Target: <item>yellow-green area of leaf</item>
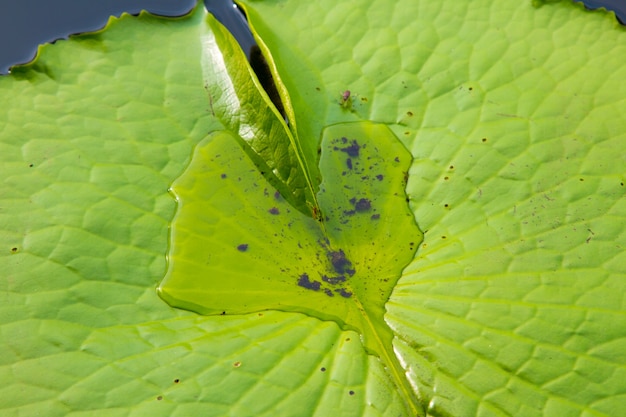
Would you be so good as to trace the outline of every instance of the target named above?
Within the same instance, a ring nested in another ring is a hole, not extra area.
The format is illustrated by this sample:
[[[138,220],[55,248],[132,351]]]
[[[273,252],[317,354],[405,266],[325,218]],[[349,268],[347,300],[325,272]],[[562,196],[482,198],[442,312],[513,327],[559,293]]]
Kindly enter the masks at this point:
[[[336,321],[342,328],[359,331],[367,350],[379,357],[402,394],[413,415],[419,407],[393,352],[391,331],[383,320],[384,306],[403,268],[413,257],[422,237],[406,201],[404,178],[413,158],[386,126],[364,122],[332,126],[325,129],[321,143],[320,171],[323,177],[318,196],[320,211],[310,218],[294,208],[270,184],[243,151],[231,133],[215,133],[198,145],[189,168],[173,184],[172,191],[178,201],[178,210],[171,227],[168,273],[159,289],[160,295],[173,306],[208,314],[239,314],[271,309],[300,312],[326,320]]]

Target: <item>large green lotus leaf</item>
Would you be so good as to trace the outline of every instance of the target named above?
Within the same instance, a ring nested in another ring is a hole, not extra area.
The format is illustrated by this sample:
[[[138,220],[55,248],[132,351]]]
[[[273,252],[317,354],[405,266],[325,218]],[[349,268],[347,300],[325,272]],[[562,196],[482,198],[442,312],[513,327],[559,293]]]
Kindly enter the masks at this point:
[[[300,136],[317,134],[326,124],[362,118],[389,124],[415,156],[407,188],[416,219],[426,236],[413,262],[406,268],[387,306],[387,321],[396,332],[396,348],[431,415],[616,415],[626,402],[626,296],[624,167],[626,138],[625,33],[608,14],[586,12],[566,2],[534,8],[527,2],[362,2],[247,2],[245,6],[253,26],[271,52],[298,116],[314,113],[318,116],[299,123]],[[352,92],[349,106],[341,96],[345,90]]]
[[[623,32],[600,14],[587,14],[565,3],[531,9],[527,3],[494,2],[379,2],[251,3],[247,12],[272,55],[293,105],[293,137],[299,137],[305,161],[314,161],[323,127],[333,123],[366,119],[388,124],[416,157],[407,184],[413,210],[426,238],[387,305],[387,321],[397,334],[395,349],[409,372],[420,400],[433,415],[614,415],[622,411],[625,395],[624,241],[623,162],[624,135]],[[165,269],[167,226],[175,207],[165,190],[190,160],[192,147],[221,125],[213,118],[199,58],[207,52],[197,40],[210,33],[198,10],[194,16],[174,22],[145,16],[113,23],[107,31],[45,48],[38,62],[0,81],[0,91],[12,100],[1,122],[2,171],[0,233],[5,244],[0,315],[3,415],[399,415],[399,399],[380,364],[362,350],[357,334],[292,312],[206,318],[168,308],[156,298],[154,286]],[[352,92],[349,104],[341,98],[347,88]]]
[[[169,222],[175,213],[175,202],[167,191],[173,180],[186,169],[195,146],[211,132],[224,128],[213,115],[201,56],[221,53],[205,41],[213,37],[204,9],[200,7],[192,15],[178,19],[163,19],[144,14],[113,19],[103,32],[75,37],[41,49],[39,58],[31,65],[14,68],[11,76],[0,78],[0,90],[6,106],[0,116],[0,240],[3,246],[0,256],[0,413],[4,416],[149,416],[292,415],[304,412],[316,415],[398,415],[403,405],[379,361],[365,353],[357,333],[296,313],[267,312],[240,316],[205,317],[171,308],[157,297],[155,288],[165,272]]]

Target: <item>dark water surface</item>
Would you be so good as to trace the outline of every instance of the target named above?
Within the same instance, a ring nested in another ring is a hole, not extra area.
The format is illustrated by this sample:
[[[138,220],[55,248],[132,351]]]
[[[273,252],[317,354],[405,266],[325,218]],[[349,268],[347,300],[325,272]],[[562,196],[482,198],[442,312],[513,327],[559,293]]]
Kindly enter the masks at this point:
[[[7,74],[11,65],[29,62],[35,55],[38,45],[66,37],[70,34],[98,30],[105,25],[110,15],[118,16],[125,12],[135,14],[144,9],[156,14],[170,16],[177,16],[187,13],[195,5],[195,0],[110,0],[102,1],[68,0],[0,0],[0,74]],[[229,28],[248,54],[254,42],[239,11],[233,7],[231,0],[205,0],[208,9],[214,13],[219,20]],[[626,0],[585,0],[584,3],[591,8],[605,7],[615,11],[621,22],[626,22]]]
[[[145,9],[155,14],[170,16],[180,16],[190,11],[195,4],[195,0],[109,0],[103,1],[81,0],[0,0],[0,74],[8,74],[10,66],[31,61],[35,56],[38,45],[67,37],[70,34],[93,31],[102,28],[107,22],[110,15],[119,16],[124,12],[136,14]]]

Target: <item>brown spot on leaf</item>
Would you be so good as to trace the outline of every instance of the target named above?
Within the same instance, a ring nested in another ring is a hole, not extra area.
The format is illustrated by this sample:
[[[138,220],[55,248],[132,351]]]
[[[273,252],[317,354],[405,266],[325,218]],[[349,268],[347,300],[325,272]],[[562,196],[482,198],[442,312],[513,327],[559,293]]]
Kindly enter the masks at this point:
[[[352,267],[351,261],[347,259],[343,250],[337,251],[329,251],[328,256],[331,263],[335,271],[340,274],[347,274],[351,276],[354,275],[355,271]]]
[[[321,284],[319,281],[311,281],[307,273],[303,273],[299,278],[298,282],[298,286],[300,286],[304,288],[316,291],[320,290]]]
[[[351,157],[358,157],[359,155],[359,151],[361,147],[360,147],[355,139],[349,141],[350,145],[346,147],[340,148],[338,149],[341,151],[346,153]],[[341,139],[343,143],[348,143],[348,139],[344,137],[341,138]]]
[[[350,298],[352,296],[352,292],[350,292],[348,291],[343,288],[337,290],[342,297],[346,298]]]
[[[355,209],[357,212],[361,212],[368,211],[371,209],[371,202],[370,200],[365,198],[360,198],[355,204]]]

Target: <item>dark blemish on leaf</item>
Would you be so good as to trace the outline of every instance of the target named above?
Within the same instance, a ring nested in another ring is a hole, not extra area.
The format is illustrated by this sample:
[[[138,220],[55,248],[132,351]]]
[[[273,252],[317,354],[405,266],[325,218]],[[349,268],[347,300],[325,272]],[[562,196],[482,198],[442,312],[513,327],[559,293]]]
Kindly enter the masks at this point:
[[[368,211],[371,209],[371,203],[370,199],[362,198],[357,201],[355,205],[355,209],[357,212],[361,212]]]
[[[352,170],[353,169],[352,160],[351,158],[347,158],[346,160],[346,164],[348,168],[348,169]]]
[[[359,151],[361,147],[358,144],[356,140],[352,140],[351,142],[350,140],[350,146],[345,147],[343,148],[339,148],[340,151],[345,152],[351,157],[358,157],[359,155]],[[347,138],[343,137],[342,136],[342,141],[343,143],[347,143]]]
[[[360,100],[364,102],[367,102],[368,101],[367,97],[361,97]]]
[[[159,395],[159,396],[156,397],[157,400],[160,401],[164,398],[163,397]]]
[[[400,162],[400,160],[398,156],[397,155],[394,159],[395,162],[398,163]]]
[[[321,373],[322,372],[325,372],[327,370],[325,369],[327,368],[324,367],[320,368]]]
[[[579,181],[581,181],[581,182],[585,180],[582,178],[580,178]]]
[[[449,204],[444,204],[444,207],[448,208],[449,206]]]
[[[241,366],[243,364],[239,361],[237,361],[233,363],[233,367],[237,368]]]
[[[223,179],[227,178],[227,175],[224,173],[222,173],[220,177]]]
[[[444,180],[446,180],[446,182],[449,178],[447,175],[445,178],[444,176]]]
[[[335,271],[340,274],[344,274],[346,273],[352,276],[355,272],[350,261],[347,259],[343,250],[337,251],[330,251],[328,254],[329,259]]]
[[[377,176],[376,174],[376,178],[380,181],[382,181],[384,177],[382,174],[378,174]]]
[[[454,167],[455,166],[451,165],[450,164],[449,169],[453,170],[451,169],[454,169]]]
[[[482,142],[485,143],[483,142],[487,142],[487,138],[482,138]]]
[[[371,220],[379,220],[380,218],[380,214],[374,214],[371,216]]]
[[[237,246],[237,248],[240,252],[244,252],[247,251],[248,247],[248,244],[244,244],[246,243],[242,244],[241,244]]]
[[[281,195],[279,191],[275,191],[274,195],[274,199],[279,200],[281,199]]]
[[[351,396],[355,394],[355,392],[351,390],[349,391],[349,395],[351,395]]]
[[[298,286],[300,286],[304,288],[316,291],[320,290],[321,284],[319,281],[311,281],[307,273],[303,273],[299,278],[298,282]]]
[[[321,91],[320,87],[316,87],[314,88],[318,91]]]
[[[226,314],[225,310],[224,312],[223,310],[220,314],[221,316],[225,316]]]
[[[352,340],[350,338],[346,338],[345,340],[346,342],[350,342]]]
[[[407,114],[410,118],[411,117],[413,116],[413,112],[409,111],[408,110]]]
[[[34,167],[34,164],[29,164],[29,168],[30,166],[31,168]]]
[[[174,383],[177,384],[180,382],[180,379],[174,379]]]
[[[327,296],[331,297],[335,296],[334,295],[330,289],[326,288],[325,287],[324,291]]]
[[[13,247],[12,249],[11,247],[11,252],[13,253],[17,253],[18,249],[17,247]]]
[[[350,90],[345,90],[342,94],[342,100],[345,102],[350,99],[351,94]]]
[[[446,239],[446,236],[445,235],[440,238],[445,239]]]
[[[352,296],[352,292],[347,291],[343,288],[340,289],[336,291],[343,297],[346,298],[350,298]]]
[[[354,216],[352,215],[356,214],[356,210],[344,210],[344,215],[350,216]]]
[[[280,213],[278,208],[277,207],[273,207],[269,209],[268,212],[273,215],[278,215]]]

